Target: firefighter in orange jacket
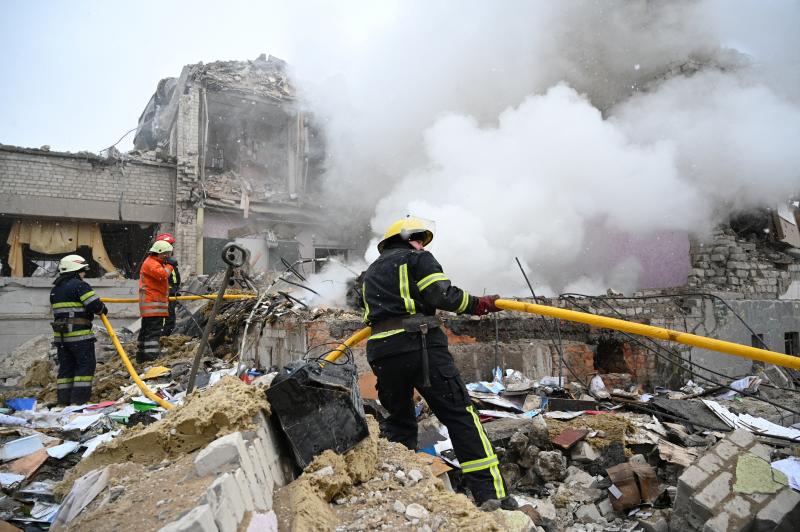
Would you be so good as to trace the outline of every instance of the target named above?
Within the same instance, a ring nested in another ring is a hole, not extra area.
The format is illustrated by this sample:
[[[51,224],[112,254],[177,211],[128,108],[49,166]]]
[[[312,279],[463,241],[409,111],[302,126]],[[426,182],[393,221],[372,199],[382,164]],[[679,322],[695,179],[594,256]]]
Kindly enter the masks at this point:
[[[138,338],[137,362],[142,363],[156,359],[160,353],[159,339],[162,335],[164,324],[169,314],[168,310],[169,284],[169,271],[165,265],[166,261],[173,249],[172,245],[165,241],[156,241],[151,247],[147,256],[140,269],[139,288],[139,301],[141,321],[141,327]]]

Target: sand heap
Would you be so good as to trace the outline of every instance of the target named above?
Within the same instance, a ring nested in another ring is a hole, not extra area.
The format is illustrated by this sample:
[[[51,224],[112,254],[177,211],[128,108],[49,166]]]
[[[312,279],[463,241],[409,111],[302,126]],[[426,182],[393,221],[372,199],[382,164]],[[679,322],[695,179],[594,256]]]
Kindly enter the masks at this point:
[[[90,456],[79,463],[69,474],[67,481],[71,487],[72,481],[89,471],[108,464],[128,462],[155,464],[163,460],[180,457],[203,447],[215,439],[229,433],[253,427],[253,418],[261,411],[268,412],[268,404],[262,388],[248,385],[233,377],[225,377],[213,387],[190,395],[185,404],[172,410],[161,420],[146,426],[137,425],[108,443],[101,446]]]

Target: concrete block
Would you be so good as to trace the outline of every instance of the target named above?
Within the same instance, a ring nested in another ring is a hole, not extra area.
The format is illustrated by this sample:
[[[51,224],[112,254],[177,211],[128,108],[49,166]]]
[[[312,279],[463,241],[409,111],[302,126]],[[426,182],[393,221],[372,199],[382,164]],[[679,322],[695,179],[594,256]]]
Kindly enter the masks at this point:
[[[232,506],[235,495],[238,490],[238,486],[233,494],[229,485],[220,477],[206,490],[201,502],[209,505],[211,509],[216,525],[220,532],[232,532],[237,530],[239,521],[236,517],[235,508]]]
[[[575,511],[575,518],[579,521],[585,523],[593,523],[606,522],[594,504],[588,504],[583,506],[582,506]]]
[[[759,511],[756,517],[755,529],[759,531],[764,530],[796,530],[797,519],[800,518],[800,494],[794,491],[789,488],[785,488],[778,493],[766,506]]]
[[[759,457],[768,462],[771,462],[771,448],[761,443],[757,443],[757,444],[750,448],[749,452]]]
[[[738,455],[741,451],[741,449],[733,444],[729,441],[727,439],[723,439],[711,450],[718,455],[723,461],[727,461]]]
[[[710,474],[715,474],[720,471],[723,467],[722,461],[718,455],[711,453],[706,453],[696,462],[696,466]]]
[[[277,516],[273,510],[266,513],[254,513],[251,518],[251,520],[246,532],[278,532],[278,527]]]
[[[254,440],[254,445],[258,453],[259,458],[264,469],[266,480],[266,486],[269,491],[274,490],[276,483],[275,474],[267,459],[265,458],[266,453],[260,439]]]
[[[734,476],[730,473],[726,471],[719,474],[693,498],[691,508],[692,512],[703,520],[711,518],[715,513],[715,508],[726,498],[731,494],[731,482]]]
[[[748,448],[755,443],[755,439],[753,435],[748,431],[740,429],[736,429],[729,434],[726,439],[739,447],[744,449]]]
[[[608,516],[612,516],[613,512],[613,508],[611,503],[609,499],[606,498],[597,503],[598,510],[602,516],[606,517]]]
[[[711,519],[706,522],[703,528],[703,532],[728,532],[729,518],[728,514],[723,512],[715,516]]]
[[[253,496],[245,474],[241,468],[238,468],[234,473],[234,477],[239,487],[242,497],[242,502],[246,511],[253,512],[255,508]]]
[[[203,504],[194,508],[181,518],[161,528],[158,532],[218,532],[218,528],[215,522],[211,507],[207,504]]]
[[[674,507],[678,510],[687,509],[689,501],[694,493],[702,484],[706,482],[709,476],[705,471],[694,465],[692,465],[685,470],[678,480],[678,490]]]
[[[213,492],[219,504],[223,504],[229,508],[235,519],[237,524],[241,521],[244,516],[245,508],[243,502],[243,496],[234,475],[230,473],[226,473],[216,479],[208,489]]]
[[[221,437],[207,445],[204,449],[199,452],[194,462],[196,471],[199,476],[217,473],[230,469],[239,464],[241,454],[246,451],[241,432],[236,432]]]
[[[728,513],[733,517],[744,518],[751,515],[751,504],[741,496],[737,496],[725,503],[723,510]]]

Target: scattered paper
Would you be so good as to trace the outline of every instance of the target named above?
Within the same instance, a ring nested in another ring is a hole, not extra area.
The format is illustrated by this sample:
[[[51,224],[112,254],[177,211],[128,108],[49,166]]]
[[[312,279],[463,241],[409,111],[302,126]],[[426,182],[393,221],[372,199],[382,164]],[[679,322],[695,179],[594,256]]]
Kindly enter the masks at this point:
[[[494,382],[481,381],[477,383],[471,383],[467,384],[467,389],[470,391],[480,392],[485,393],[498,394],[505,390],[505,388],[503,384],[499,382]]]
[[[101,443],[111,441],[115,437],[121,433],[121,430],[117,430],[99,435],[83,443],[87,450],[83,453],[82,457],[85,458],[91,455]]]
[[[0,449],[0,458],[4,461],[14,460],[31,454],[44,447],[41,440],[37,435],[32,435],[10,441],[3,445]]]
[[[97,414],[85,415],[79,415],[72,419],[73,420],[66,424],[61,428],[65,431],[74,430],[84,431],[105,416],[102,412]]]
[[[27,426],[28,422],[26,419],[16,416],[5,414],[0,414],[0,425],[13,426]]]
[[[800,458],[794,457],[788,458],[776,461],[771,464],[773,468],[785,474],[789,481],[789,485],[792,489],[800,491]]]
[[[9,487],[25,479],[25,476],[13,473],[0,472],[0,484],[4,487]]]
[[[70,441],[66,441],[61,444],[47,449],[48,456],[58,459],[62,459],[69,454],[73,452],[80,446],[79,442]]]
[[[775,424],[765,419],[752,416],[748,414],[737,415],[715,401],[709,400],[702,400],[704,404],[724,422],[732,428],[740,428],[758,434],[783,438],[796,441],[800,441],[800,430]]]

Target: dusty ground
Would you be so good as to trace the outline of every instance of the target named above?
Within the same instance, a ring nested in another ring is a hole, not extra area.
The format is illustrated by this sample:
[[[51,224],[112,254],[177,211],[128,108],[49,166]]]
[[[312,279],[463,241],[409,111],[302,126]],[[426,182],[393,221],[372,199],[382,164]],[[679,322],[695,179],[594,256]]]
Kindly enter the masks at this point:
[[[441,481],[434,477],[425,461],[401,445],[377,438],[377,424],[369,417],[372,436],[341,457],[329,451],[317,457],[299,478],[275,494],[275,506],[281,530],[301,531],[310,530],[379,530],[383,529],[446,530],[506,530],[500,511],[492,514],[479,511],[466,496],[447,491]],[[419,518],[405,516],[408,505],[420,505],[423,509]]]
[[[189,508],[193,507],[214,479],[213,475],[200,478],[194,476],[193,462],[195,455],[184,456],[173,463],[167,461],[151,466],[131,462],[110,465],[110,476],[108,486],[66,529],[71,530],[106,532],[137,530],[142,531],[157,530],[177,518]]]
[[[89,471],[108,464],[134,462],[148,465],[185,455],[201,448],[222,435],[251,427],[254,416],[263,410],[268,412],[268,405],[262,388],[248,385],[232,377],[226,377],[214,386],[201,392],[190,395],[185,404],[172,410],[161,420],[146,426],[138,425],[129,429],[110,442],[101,446],[90,456],[79,463],[58,487],[58,492],[65,495],[73,481]]]
[[[158,359],[141,365],[135,361],[136,342],[124,343],[123,348],[135,369],[141,373],[148,366],[165,366],[169,367],[182,363],[192,363],[199,342],[196,338],[180,335],[173,335],[161,338],[161,344],[164,351]],[[120,387],[128,386],[133,382],[115,350],[105,362],[97,363],[91,398],[91,402],[114,401],[121,397]],[[3,399],[31,395],[31,388],[38,389],[37,396],[40,401],[46,404],[55,403],[56,399],[56,367],[49,359],[41,359],[34,362],[28,369],[22,381],[26,390],[17,390],[3,394]],[[98,345],[97,350],[103,349]]]

